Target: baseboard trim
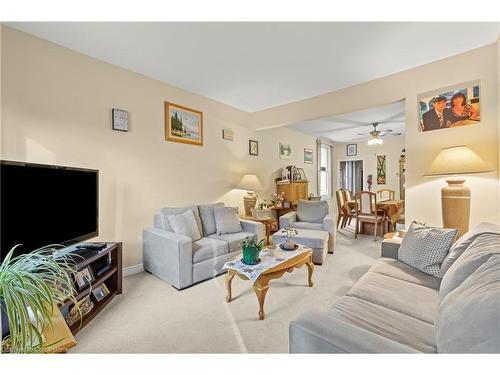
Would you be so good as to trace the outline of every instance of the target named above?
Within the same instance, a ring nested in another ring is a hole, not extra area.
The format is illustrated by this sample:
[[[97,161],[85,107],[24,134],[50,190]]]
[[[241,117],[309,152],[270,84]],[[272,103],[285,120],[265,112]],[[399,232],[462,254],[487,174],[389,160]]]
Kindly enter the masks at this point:
[[[136,265],[123,268],[123,277],[125,277],[133,275],[141,272],[144,271],[143,265],[142,263]]]

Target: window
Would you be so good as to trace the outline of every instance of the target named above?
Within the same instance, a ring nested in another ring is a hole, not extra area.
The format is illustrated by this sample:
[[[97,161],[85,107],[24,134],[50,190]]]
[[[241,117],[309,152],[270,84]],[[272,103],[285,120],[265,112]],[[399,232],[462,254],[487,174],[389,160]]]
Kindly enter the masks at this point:
[[[320,153],[320,164],[319,173],[320,193],[321,197],[331,197],[331,147],[325,144],[321,144]]]

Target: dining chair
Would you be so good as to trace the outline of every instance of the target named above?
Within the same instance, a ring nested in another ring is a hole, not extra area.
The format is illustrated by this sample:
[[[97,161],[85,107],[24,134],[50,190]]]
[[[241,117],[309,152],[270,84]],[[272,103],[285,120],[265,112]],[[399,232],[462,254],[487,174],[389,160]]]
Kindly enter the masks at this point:
[[[355,212],[356,218],[355,239],[361,228],[362,223],[365,222],[374,223],[374,240],[378,239],[377,238],[378,228],[378,224],[382,223],[386,220],[385,211],[377,211],[377,194],[372,192],[366,191],[356,192],[356,208]]]
[[[348,219],[348,214],[345,203],[345,197],[344,193],[342,189],[338,189],[336,192],[336,197],[338,213],[337,224],[338,228],[340,223],[341,227],[342,228],[343,228]]]
[[[394,200],[395,196],[395,191],[390,189],[381,189],[377,191],[377,197],[379,201],[388,200]]]
[[[343,204],[345,205],[348,217],[347,225],[350,225],[351,223],[351,219],[355,217],[355,211],[354,207],[347,205],[347,202],[351,202],[355,199],[352,198],[351,191],[347,189],[343,189],[345,203]]]

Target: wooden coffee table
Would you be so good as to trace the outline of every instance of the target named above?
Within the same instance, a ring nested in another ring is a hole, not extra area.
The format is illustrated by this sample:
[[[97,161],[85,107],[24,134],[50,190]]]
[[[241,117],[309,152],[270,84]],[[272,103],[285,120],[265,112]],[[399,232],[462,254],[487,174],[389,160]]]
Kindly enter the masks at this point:
[[[265,317],[264,308],[264,304],[266,295],[269,288],[269,282],[270,280],[279,278],[287,272],[291,272],[296,268],[306,265],[308,269],[308,286],[312,288],[313,284],[312,278],[314,267],[312,260],[312,250],[307,250],[263,272],[255,281],[253,287],[259,303],[259,319],[263,321]],[[225,282],[227,290],[226,302],[230,303],[232,298],[231,289],[231,284],[235,274],[244,280],[249,280],[246,276],[235,270],[229,269],[225,277]]]

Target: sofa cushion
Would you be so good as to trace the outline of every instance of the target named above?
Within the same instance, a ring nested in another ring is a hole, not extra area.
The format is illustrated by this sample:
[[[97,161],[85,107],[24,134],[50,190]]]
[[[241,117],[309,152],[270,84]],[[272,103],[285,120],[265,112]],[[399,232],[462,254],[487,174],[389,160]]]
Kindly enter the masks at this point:
[[[436,228],[423,226],[413,222],[403,239],[398,254],[398,259],[403,262],[423,272],[436,277],[440,277],[440,269],[441,265],[453,243],[457,233],[457,229],[452,229]]]
[[[204,237],[199,240],[192,243],[192,247],[193,257],[193,263],[197,263],[203,261],[214,258],[221,255],[228,253],[229,251],[228,243],[226,242],[211,238]]]
[[[214,214],[216,226],[216,233],[220,235],[223,234],[241,232],[242,228],[237,215],[238,210],[234,207],[214,207]]]
[[[315,201],[299,200],[297,203],[297,220],[300,221],[322,223],[324,217],[328,214],[329,210],[328,201]]]
[[[214,234],[207,236],[210,238],[219,240],[228,243],[229,249],[230,252],[242,250],[242,242],[247,238],[256,238],[256,234],[249,232],[238,232],[236,233],[231,233],[219,235],[218,234]]]
[[[495,254],[500,254],[500,234],[487,233],[483,233],[475,239],[467,249],[451,266],[444,276],[441,285],[439,294],[441,301],[451,292],[461,284],[484,263],[492,256]]]
[[[355,297],[345,296],[339,299],[328,311],[328,315],[337,319],[410,347],[423,352],[432,353],[437,351],[434,335],[434,326],[426,322],[370,302]]]
[[[393,277],[394,278],[413,283],[438,290],[441,282],[441,279],[435,277],[424,273],[396,259],[386,258],[379,258],[372,266],[369,271]]]
[[[451,266],[464,252],[472,243],[476,238],[482,234],[487,233],[493,233],[500,234],[500,226],[492,223],[482,222],[474,228],[468,232],[463,235],[460,239],[453,244],[448,255],[443,262],[441,266],[440,273],[442,279],[447,271]]]
[[[439,308],[435,325],[435,334],[439,352],[448,353],[500,353],[500,254],[495,254],[482,264],[461,284],[444,298]]]
[[[413,283],[405,281],[389,276],[369,271],[350,289],[347,295],[359,298],[429,323],[433,324],[439,302],[437,290]]]
[[[167,231],[174,232],[168,220],[168,215],[175,215],[183,213],[188,210],[192,210],[196,220],[200,233],[202,233],[202,227],[200,218],[198,208],[197,206],[186,206],[184,207],[165,207],[160,210],[161,219],[162,223],[162,229]]]
[[[298,234],[292,238],[294,242],[311,248],[322,249],[327,247],[329,237],[329,233],[325,231],[312,230],[302,229],[298,229]],[[278,244],[285,242],[286,238],[282,236],[281,230],[272,235],[273,243]]]
[[[306,222],[302,222],[298,221],[299,222],[295,222],[291,223],[290,227],[300,229],[319,230],[323,230],[323,224],[321,223]]]
[[[203,232],[203,236],[208,236],[208,235],[216,233],[216,225],[214,213],[214,207],[224,207],[224,203],[220,202],[214,204],[200,205],[198,207],[202,226]]]
[[[193,213],[190,209],[180,214],[174,215],[168,215],[167,217],[171,227],[176,234],[178,234],[189,237],[193,241],[198,241],[201,237],[200,231]]]

